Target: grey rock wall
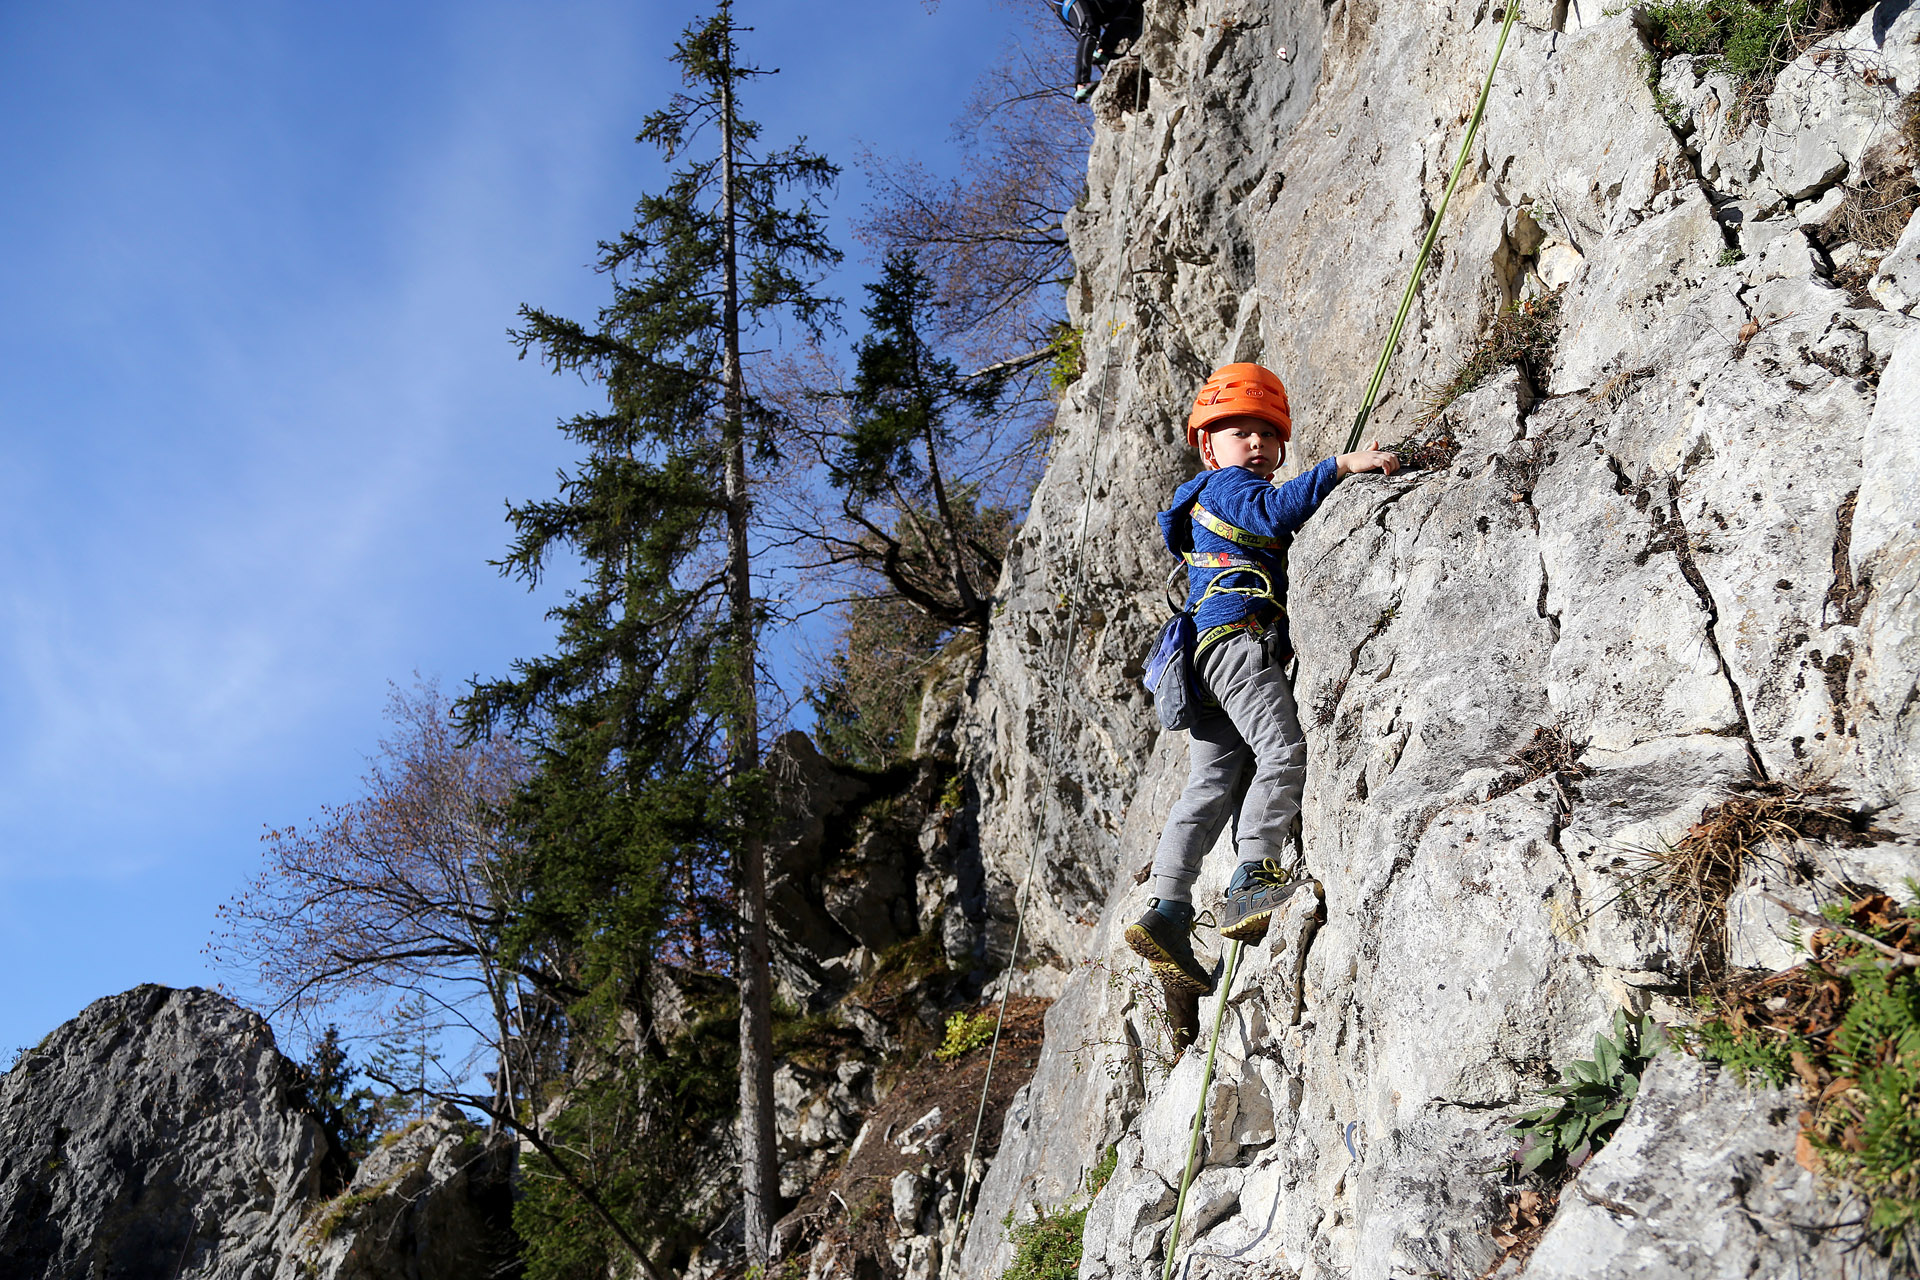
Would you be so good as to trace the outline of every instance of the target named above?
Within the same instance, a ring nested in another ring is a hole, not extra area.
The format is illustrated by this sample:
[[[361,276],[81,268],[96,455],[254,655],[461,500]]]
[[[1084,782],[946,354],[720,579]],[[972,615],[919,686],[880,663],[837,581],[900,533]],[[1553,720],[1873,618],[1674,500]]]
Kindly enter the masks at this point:
[[[515,1274],[517,1243],[510,1229],[515,1148],[511,1140],[490,1136],[453,1107],[444,1105],[431,1115],[408,1125],[367,1154],[346,1190],[314,1206],[272,1274],[276,1280],[454,1280]]]
[[[0,1273],[23,1280],[72,1277],[246,1280],[269,1274],[298,1229],[308,1202],[320,1192],[325,1140],[317,1124],[293,1105],[291,1067],[275,1050],[265,1022],[212,992],[144,986],[94,1003],[24,1056],[0,1082]]]
[[[1920,74],[1920,9],[1886,0],[1781,75],[1765,123],[1734,121],[1732,84],[1685,59],[1657,65],[1658,105],[1633,18],[1570,2],[1524,10],[1373,425],[1399,440],[1506,301],[1562,288],[1558,358],[1532,382],[1511,372],[1451,406],[1443,422],[1462,448],[1447,468],[1346,481],[1291,548],[1297,689],[1311,748],[1303,856],[1324,890],[1245,956],[1228,1005],[1187,1224],[1192,1276],[1477,1275],[1495,1265],[1512,1142],[1501,1131],[1621,1007],[1684,1016],[1688,942],[1636,873],[1730,789],[1764,779],[1823,787],[1874,812],[1875,847],[1817,852],[1857,881],[1890,888],[1920,870],[1915,809],[1920,323],[1905,312],[1902,255],[1835,239],[1827,222],[1850,175],[1890,145]],[[1081,270],[1070,299],[1088,333],[1089,371],[1067,394],[1055,455],[1009,561],[979,694],[955,733],[976,786],[995,947],[1003,953],[1030,858],[1039,869],[1025,925],[1043,964],[1016,981],[1058,993],[1037,1073],[1010,1119],[951,1275],[996,1277],[1010,1258],[1001,1219],[1085,1201],[1084,1174],[1113,1146],[1118,1169],[1089,1209],[1083,1278],[1159,1275],[1202,1056],[1155,1054],[1154,1002],[1119,938],[1146,898],[1136,881],[1184,775],[1185,742],[1157,730],[1138,677],[1167,567],[1151,515],[1193,466],[1180,429],[1194,387],[1216,363],[1255,358],[1281,372],[1293,397],[1293,471],[1338,450],[1460,138],[1498,26],[1487,6],[1152,0],[1142,107],[1124,67],[1094,101],[1102,126],[1073,232]],[[1708,1232],[1725,1243],[1726,1275],[1810,1260],[1787,1237],[1838,1220],[1829,1192],[1805,1180],[1759,1217],[1683,1183],[1694,1174],[1670,1131],[1685,1125],[1701,1150],[1734,1150],[1747,1119],[1708,1103],[1646,1105],[1619,1154],[1575,1184],[1627,1204],[1601,1177],[1647,1179],[1632,1228],[1604,1257],[1643,1259],[1647,1275],[1699,1275],[1682,1242]],[[1556,1276],[1619,1225],[1569,1195],[1536,1267]],[[1520,782],[1510,759],[1544,729],[1584,746],[1581,771]],[[1785,955],[1765,917],[1747,919],[1743,958]],[[1216,854],[1199,891],[1217,895],[1227,859]]]
[[[502,1274],[510,1267],[511,1143],[489,1138],[450,1108],[415,1126],[369,1155],[345,1190],[329,1196],[341,1173],[300,1091],[297,1069],[276,1050],[268,1024],[215,992],[148,985],[97,1001],[22,1057],[0,1081],[0,1276],[18,1280],[417,1280]]]

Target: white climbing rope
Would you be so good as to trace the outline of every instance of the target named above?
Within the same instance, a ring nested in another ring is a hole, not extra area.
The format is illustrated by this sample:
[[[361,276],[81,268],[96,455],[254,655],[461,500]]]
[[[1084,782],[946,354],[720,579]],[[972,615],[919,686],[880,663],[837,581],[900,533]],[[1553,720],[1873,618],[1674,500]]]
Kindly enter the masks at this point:
[[[1104,437],[1118,337],[1128,326],[1119,320],[1122,282],[1117,280],[1109,300],[1106,349],[1090,454],[1090,471],[1076,533],[1067,626],[1062,635],[1056,685],[1067,680],[1085,585],[1085,547],[1092,503],[1101,470],[1101,442]],[[974,1181],[974,1170],[995,1067],[1038,862],[1040,840],[1031,840],[1030,855],[1016,909],[1015,925],[986,1068],[965,1163],[954,1241],[957,1247],[972,1216],[969,1201]],[[1132,275],[1125,273],[1123,254],[1130,232],[1133,210],[1130,187],[1140,135],[1146,131],[1140,115],[1147,72],[1136,51],[1132,138],[1128,144],[1123,172],[1113,190],[1123,216],[1114,219],[1115,237],[1112,255],[1129,284]],[[1062,698],[1056,707],[1048,742],[1048,756],[1057,757],[1067,699]],[[950,1274],[957,1248],[942,1260],[942,1276]]]

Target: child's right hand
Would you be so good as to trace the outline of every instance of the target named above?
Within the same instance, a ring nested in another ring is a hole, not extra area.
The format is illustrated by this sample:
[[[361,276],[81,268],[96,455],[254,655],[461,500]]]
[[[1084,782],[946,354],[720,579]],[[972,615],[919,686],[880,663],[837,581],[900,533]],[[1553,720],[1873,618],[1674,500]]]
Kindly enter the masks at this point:
[[[1377,471],[1387,475],[1395,474],[1400,466],[1397,454],[1380,448],[1377,439],[1369,442],[1365,448],[1354,452],[1337,455],[1336,460],[1338,474],[1342,477],[1362,472]]]

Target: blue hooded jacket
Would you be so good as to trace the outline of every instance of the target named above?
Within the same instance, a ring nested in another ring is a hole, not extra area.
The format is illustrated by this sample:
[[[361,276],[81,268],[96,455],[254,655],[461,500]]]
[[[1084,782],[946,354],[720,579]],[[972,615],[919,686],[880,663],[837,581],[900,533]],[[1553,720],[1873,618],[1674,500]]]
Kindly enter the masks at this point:
[[[1178,488],[1171,508],[1157,515],[1167,547],[1175,553],[1230,554],[1258,565],[1271,576],[1279,604],[1260,597],[1221,592],[1201,601],[1208,587],[1218,579],[1231,586],[1259,585],[1256,577],[1231,567],[1189,565],[1187,607],[1195,609],[1195,627],[1204,641],[1210,629],[1250,618],[1263,626],[1276,625],[1284,647],[1290,649],[1284,606],[1287,588],[1285,565],[1287,544],[1340,481],[1336,460],[1330,457],[1296,478],[1277,486],[1241,466],[1202,472]],[[1280,545],[1270,548],[1242,545],[1215,531],[1193,515],[1196,504],[1219,521],[1264,539],[1276,539]]]

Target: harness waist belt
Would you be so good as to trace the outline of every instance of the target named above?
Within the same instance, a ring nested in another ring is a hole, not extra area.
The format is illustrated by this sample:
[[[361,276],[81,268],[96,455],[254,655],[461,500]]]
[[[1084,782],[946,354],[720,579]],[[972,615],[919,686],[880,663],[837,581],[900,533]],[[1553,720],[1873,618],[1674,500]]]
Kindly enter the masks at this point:
[[[1239,545],[1261,549],[1276,550],[1285,545],[1285,539],[1256,534],[1231,524],[1210,512],[1196,501],[1192,507],[1192,519],[1214,534]]]

